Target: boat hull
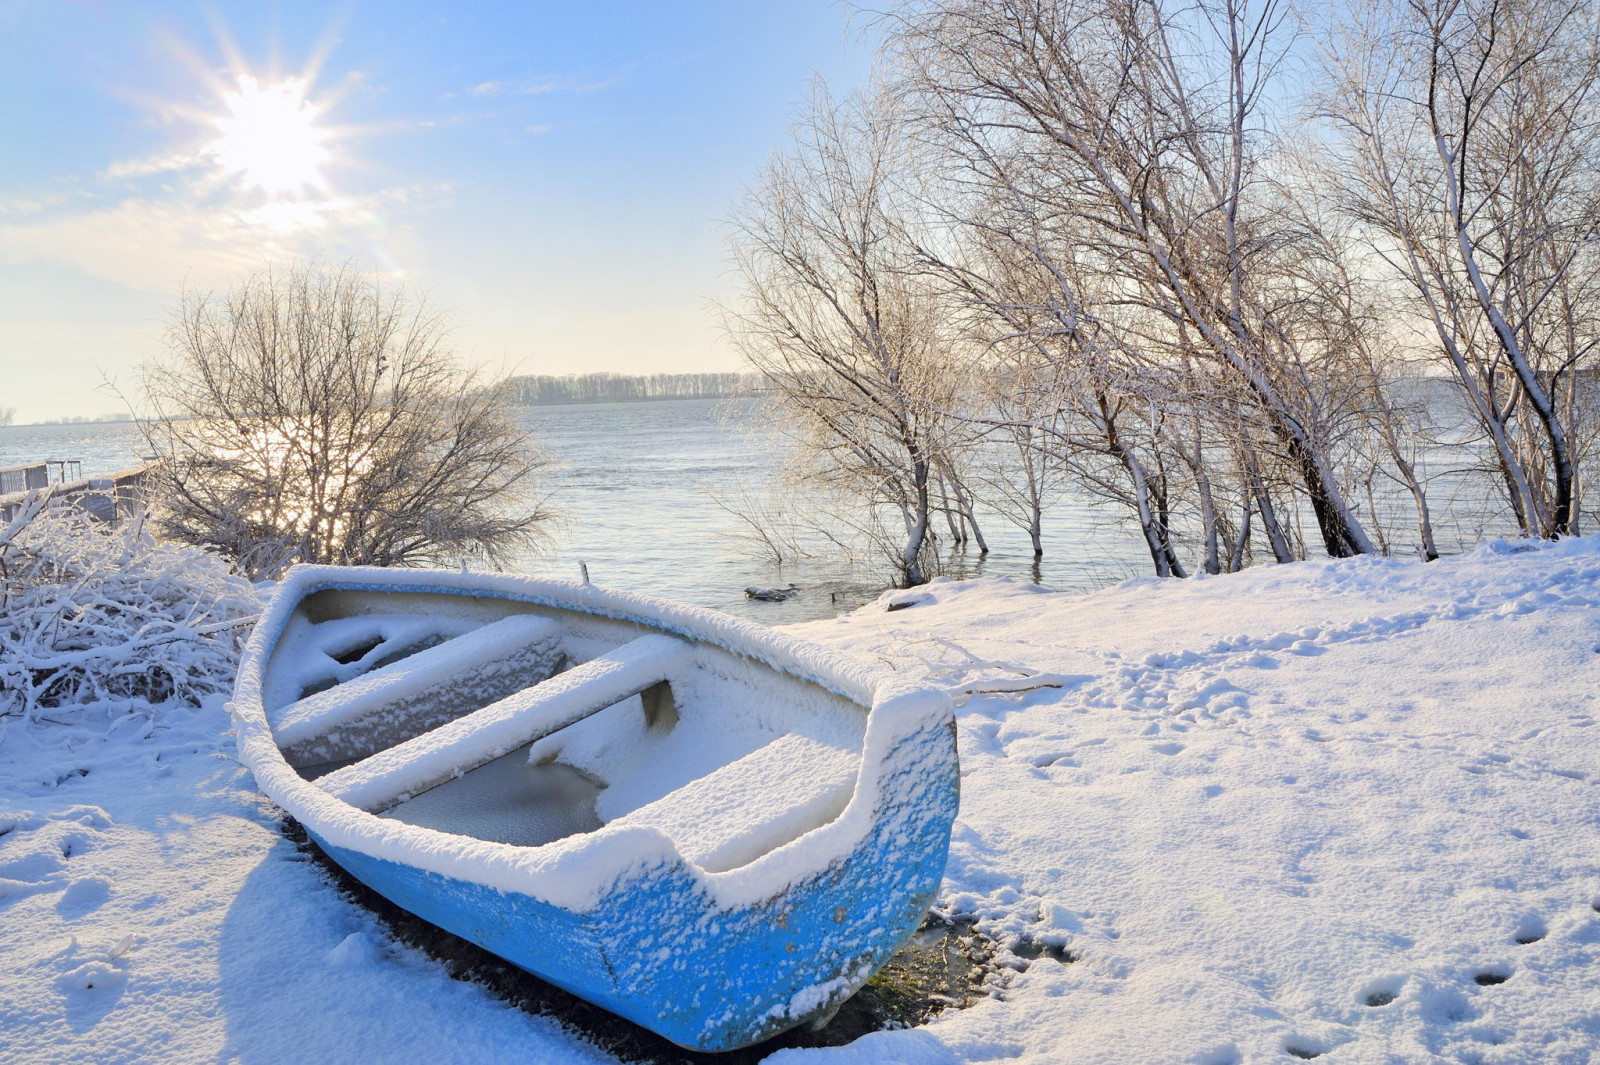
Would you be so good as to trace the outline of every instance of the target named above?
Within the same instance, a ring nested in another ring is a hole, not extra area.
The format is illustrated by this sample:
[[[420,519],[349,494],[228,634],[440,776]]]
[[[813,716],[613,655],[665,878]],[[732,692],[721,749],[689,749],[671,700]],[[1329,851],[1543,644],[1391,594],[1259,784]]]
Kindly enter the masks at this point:
[[[870,978],[916,930],[942,882],[955,803],[953,765],[936,802],[897,801],[848,856],[763,903],[724,910],[682,866],[664,865],[615,882],[594,909],[579,914],[529,896],[504,892],[331,845],[307,825],[308,834],[338,865],[397,905],[588,1001],[593,1002],[682,1046],[705,1051],[733,1050],[773,1036],[810,1018],[828,1015]],[[909,737],[897,756],[907,773],[926,773],[950,742],[947,736]]]
[[[234,706],[243,758],[266,793],[299,820],[314,843],[355,878],[408,911],[686,1048],[723,1052],[759,1042],[798,1024],[830,1015],[909,939],[939,889],[959,799],[954,727],[947,698],[849,667],[830,668],[831,653],[708,612],[556,582],[472,575],[456,593],[585,610],[714,644],[841,692],[869,706],[862,771],[849,806],[837,819],[741,869],[713,875],[685,860],[664,837],[641,836],[645,845],[623,861],[627,838],[603,829],[585,839],[529,848],[453,845],[462,859],[447,862],[434,844],[414,848],[424,860],[411,860],[408,841],[449,836],[379,818],[333,800],[283,761],[259,703],[262,666],[294,602],[275,602],[251,643]],[[292,575],[279,595],[297,599],[331,587],[407,589],[415,578],[388,572],[320,569]],[[560,879],[573,868],[600,887],[579,901]],[[430,573],[429,591],[452,591]]]

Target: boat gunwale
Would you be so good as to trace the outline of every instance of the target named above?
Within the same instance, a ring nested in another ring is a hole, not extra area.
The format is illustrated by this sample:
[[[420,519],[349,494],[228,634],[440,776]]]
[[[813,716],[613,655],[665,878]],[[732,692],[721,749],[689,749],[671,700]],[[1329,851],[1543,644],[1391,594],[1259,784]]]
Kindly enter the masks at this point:
[[[870,830],[888,787],[870,762],[875,751],[880,761],[896,743],[933,724],[949,725],[954,716],[946,693],[801,639],[706,609],[577,582],[536,579],[522,575],[297,565],[280,584],[246,645],[230,710],[237,724],[239,753],[263,792],[292,816],[336,846],[500,890],[525,894],[578,914],[592,909],[630,869],[661,865],[682,866],[719,910],[757,905],[847,859]],[[606,827],[532,847],[488,841],[378,817],[328,794],[288,765],[268,722],[262,697],[266,667],[293,613],[307,597],[322,591],[423,593],[497,599],[609,619],[677,635],[759,663],[799,681],[812,683],[861,707],[867,718],[855,791],[839,816],[739,868],[712,874],[681,855],[674,841],[657,829],[641,826]],[[804,848],[818,851],[816,861],[793,860]]]

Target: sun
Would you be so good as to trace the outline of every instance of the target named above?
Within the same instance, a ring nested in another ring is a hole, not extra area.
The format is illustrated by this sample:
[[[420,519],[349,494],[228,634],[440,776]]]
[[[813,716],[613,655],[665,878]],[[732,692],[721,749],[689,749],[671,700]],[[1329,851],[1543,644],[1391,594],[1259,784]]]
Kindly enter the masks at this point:
[[[228,114],[213,121],[222,135],[210,146],[210,153],[226,173],[237,174],[245,186],[257,188],[274,197],[295,195],[307,189],[325,186],[320,168],[331,158],[326,142],[331,134],[315,124],[323,109],[306,99],[307,81],[292,77],[264,86],[253,76],[239,75],[236,92],[222,93]]]

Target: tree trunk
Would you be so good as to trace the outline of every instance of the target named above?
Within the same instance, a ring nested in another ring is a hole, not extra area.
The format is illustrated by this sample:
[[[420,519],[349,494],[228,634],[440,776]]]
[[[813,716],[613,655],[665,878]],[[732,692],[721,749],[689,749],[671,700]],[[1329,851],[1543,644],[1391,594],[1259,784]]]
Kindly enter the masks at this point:
[[[1201,506],[1201,516],[1205,531],[1205,545],[1204,568],[1206,573],[1216,576],[1220,571],[1218,527],[1218,517],[1216,512],[1209,478],[1202,472],[1196,469],[1196,480]]]
[[[1158,516],[1152,495],[1149,477],[1143,465],[1131,451],[1119,443],[1112,443],[1109,448],[1128,474],[1132,483],[1140,527],[1150,554],[1157,577],[1185,577],[1185,573],[1172,553],[1164,521]]]
[[[966,526],[970,527],[972,537],[982,555],[986,555],[989,550],[974,511],[974,503],[972,497],[964,491],[960,481],[952,473],[950,479],[951,490]],[[967,538],[963,535],[963,542]]]
[[[1276,563],[1285,564],[1295,561],[1294,556],[1282,527],[1277,518],[1275,508],[1264,480],[1253,467],[1250,471],[1250,484]]]
[[[920,556],[927,538],[930,516],[929,484],[928,467],[925,460],[916,459],[913,468],[913,482],[916,494],[913,512],[906,515],[907,540],[901,559],[902,573],[907,587],[926,583],[927,577],[922,567]]]
[[[1229,557],[1229,572],[1240,572],[1244,567],[1244,561],[1251,533],[1252,508],[1248,493],[1243,500],[1240,526]]]

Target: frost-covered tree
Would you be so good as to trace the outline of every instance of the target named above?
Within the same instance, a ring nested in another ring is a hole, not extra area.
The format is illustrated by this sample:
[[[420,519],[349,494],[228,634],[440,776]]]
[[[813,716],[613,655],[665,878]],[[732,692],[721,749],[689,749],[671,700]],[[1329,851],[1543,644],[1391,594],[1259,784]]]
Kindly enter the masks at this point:
[[[1294,472],[1331,556],[1365,553],[1373,548],[1340,483],[1335,443],[1317,385],[1321,338],[1284,314],[1286,292],[1277,256],[1291,239],[1271,197],[1261,193],[1273,143],[1264,101],[1274,86],[1284,48],[1285,9],[1275,0],[1210,0],[1182,4],[1156,0],[937,0],[901,4],[886,25],[905,85],[966,166],[1014,196],[1036,201],[1030,213],[1071,223],[1077,248],[1091,249],[1100,261],[1107,307],[1120,306],[1142,323],[1162,326],[1140,338],[1142,347],[1168,364],[1200,358],[1237,386],[1227,391],[1255,407],[1265,434]]]
[[[1009,445],[991,451],[999,460],[987,471],[988,503],[1028,530],[1036,556],[1042,553],[1042,511],[1065,474],[1090,494],[1123,506],[1139,526],[1158,576],[1185,576],[1174,550],[1168,478],[1162,468],[1160,423],[1165,419],[1166,387],[1131,335],[1107,329],[1098,307],[1089,302],[1094,283],[1083,275],[1082,264],[1026,199],[1001,197],[1011,201],[1000,209],[953,213],[961,240],[940,246],[925,241],[918,249],[924,268],[945,280],[953,297],[963,302],[965,329],[986,340],[983,360],[974,375],[984,382],[976,408],[966,416]]]
[[[782,429],[808,458],[798,467],[890,520],[899,532],[892,557],[903,581],[913,584],[927,580],[940,485],[959,496],[964,493],[950,450],[951,412],[959,402],[961,376],[952,357],[952,334],[938,298],[911,265],[895,203],[892,175],[906,148],[900,127],[879,97],[861,96],[839,103],[819,86],[795,132],[794,147],[774,157],[730,227],[730,243],[743,294],[726,318],[728,334],[754,370],[763,376]]]
[[[1600,346],[1600,26],[1593,4],[1571,0],[1372,0],[1352,7],[1326,49],[1331,83],[1322,107],[1343,135],[1329,178],[1339,178],[1344,207],[1366,227],[1373,253],[1388,264],[1407,292],[1410,313],[1425,325],[1487,439],[1512,512],[1525,534],[1545,537],[1576,533],[1583,445],[1582,392]]]
[[[222,549],[252,575],[272,576],[294,562],[391,565],[452,563],[467,555],[498,561],[535,543],[546,512],[536,494],[542,458],[531,437],[513,419],[504,389],[461,368],[448,346],[444,319],[421,300],[360,270],[313,265],[256,274],[228,292],[185,295],[168,333],[169,358],[145,368],[143,382],[154,417],[145,423],[148,441],[161,460],[156,479],[160,521],[169,536]]]

